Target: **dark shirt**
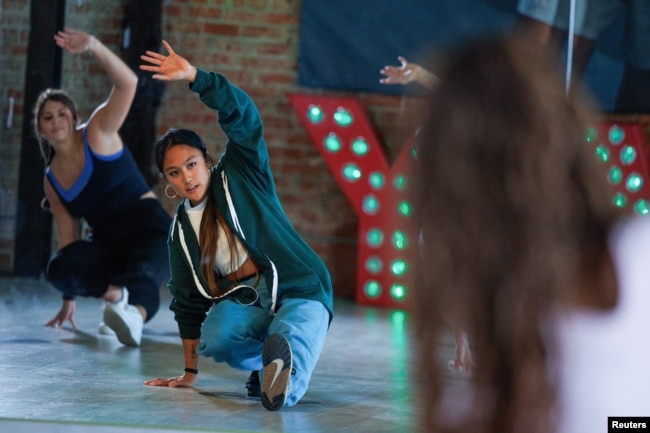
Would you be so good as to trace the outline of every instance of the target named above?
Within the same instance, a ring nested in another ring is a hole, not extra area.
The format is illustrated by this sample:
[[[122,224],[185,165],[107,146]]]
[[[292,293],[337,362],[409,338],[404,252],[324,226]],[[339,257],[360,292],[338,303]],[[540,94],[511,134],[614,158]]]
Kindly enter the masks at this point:
[[[125,147],[118,153],[111,155],[97,155],[93,153],[88,144],[86,129],[83,129],[84,163],[83,170],[73,185],[68,189],[64,189],[56,179],[48,166],[46,175],[66,209],[76,218],[85,218],[91,227],[95,227],[126,210],[137,203],[142,195],[150,190],[133,157],[129,150]]]

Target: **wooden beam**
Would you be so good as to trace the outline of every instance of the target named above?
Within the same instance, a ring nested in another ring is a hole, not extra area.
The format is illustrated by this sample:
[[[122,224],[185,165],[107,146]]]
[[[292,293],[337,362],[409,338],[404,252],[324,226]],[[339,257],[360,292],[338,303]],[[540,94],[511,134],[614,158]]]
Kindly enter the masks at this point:
[[[156,122],[156,112],[161,100],[164,84],[151,78],[151,73],[139,70],[139,66],[141,62],[140,57],[146,50],[159,51],[161,46],[162,6],[162,0],[126,0],[125,5],[125,16],[123,22],[122,58],[136,73],[139,79],[137,91],[129,113],[120,131],[121,136],[125,144],[132,153],[137,164],[150,186],[158,182],[157,170],[153,166],[154,143],[157,137]]]
[[[63,28],[65,12],[65,0],[32,0],[30,8],[30,30],[24,96],[25,113],[23,117],[22,134],[22,143],[20,157],[14,261],[14,275],[37,277],[43,274],[51,253],[52,219],[51,215],[40,208],[40,202],[44,195],[43,188],[44,162],[41,157],[37,141],[33,134],[31,110],[41,91],[49,87],[59,87],[61,82],[61,73],[62,51],[55,45],[53,37],[57,30]]]

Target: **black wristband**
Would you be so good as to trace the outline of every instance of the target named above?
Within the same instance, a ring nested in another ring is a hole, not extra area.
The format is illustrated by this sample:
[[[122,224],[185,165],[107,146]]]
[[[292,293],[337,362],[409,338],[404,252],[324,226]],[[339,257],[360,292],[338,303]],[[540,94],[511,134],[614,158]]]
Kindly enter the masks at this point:
[[[193,374],[198,375],[198,369],[189,368],[185,368],[184,371],[188,373],[192,373]]]

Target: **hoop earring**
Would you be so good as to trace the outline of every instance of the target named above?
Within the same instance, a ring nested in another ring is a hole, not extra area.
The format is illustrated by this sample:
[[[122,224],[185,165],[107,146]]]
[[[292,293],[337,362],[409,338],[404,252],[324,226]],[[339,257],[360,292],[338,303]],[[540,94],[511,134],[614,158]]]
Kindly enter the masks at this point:
[[[173,196],[169,194],[168,189],[171,185],[168,184],[165,188],[164,191],[165,196],[170,199],[176,198],[178,195],[175,190]]]

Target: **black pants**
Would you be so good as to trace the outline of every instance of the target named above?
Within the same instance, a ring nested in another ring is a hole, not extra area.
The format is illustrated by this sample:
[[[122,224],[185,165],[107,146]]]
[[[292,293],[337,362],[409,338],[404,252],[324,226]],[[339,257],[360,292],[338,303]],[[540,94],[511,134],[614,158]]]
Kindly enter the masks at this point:
[[[157,200],[145,199],[134,208],[92,229],[92,233],[90,239],[77,241],[59,250],[50,260],[47,270],[47,279],[55,288],[63,293],[64,299],[73,299],[77,296],[95,297],[100,298],[107,292],[108,285],[125,286],[129,292],[129,304],[143,306],[147,313],[147,322],[155,315],[160,305],[160,287],[169,277],[169,265],[167,243],[167,235],[172,219]]]

